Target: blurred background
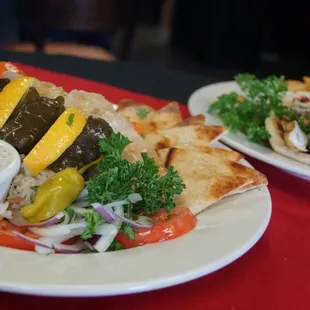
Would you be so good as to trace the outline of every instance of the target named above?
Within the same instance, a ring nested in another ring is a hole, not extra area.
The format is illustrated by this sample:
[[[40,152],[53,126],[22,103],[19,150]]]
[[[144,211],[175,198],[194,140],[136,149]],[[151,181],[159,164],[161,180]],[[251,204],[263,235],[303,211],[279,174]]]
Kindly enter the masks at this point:
[[[271,74],[283,74],[288,78],[295,78],[299,79],[310,72],[309,46],[310,1],[298,0],[286,4],[282,1],[268,0],[106,0],[1,0],[0,21],[1,30],[0,39],[1,50],[32,53],[37,51],[49,54],[63,54],[106,61],[124,60],[204,75],[214,75],[226,79],[231,79],[233,74],[243,71],[253,72],[260,76]]]

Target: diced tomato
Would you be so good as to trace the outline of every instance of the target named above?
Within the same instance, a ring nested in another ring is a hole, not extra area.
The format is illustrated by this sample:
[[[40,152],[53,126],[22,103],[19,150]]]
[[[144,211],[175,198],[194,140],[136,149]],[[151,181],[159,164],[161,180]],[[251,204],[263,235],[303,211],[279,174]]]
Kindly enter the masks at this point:
[[[0,246],[1,246],[18,249],[22,250],[33,251],[35,250],[35,246],[32,243],[28,242],[13,234],[12,235],[12,231],[15,231],[23,234],[33,239],[38,239],[39,237],[31,232],[25,228],[21,228],[16,226],[12,224],[6,220],[0,220]],[[66,241],[62,243],[70,245],[74,243],[75,243],[77,238],[73,237],[73,238],[66,240],[68,241]]]
[[[3,77],[3,73],[7,71],[11,71],[15,73],[17,73],[21,75],[26,75],[25,72],[20,69],[16,66],[10,62],[0,62],[0,76]]]
[[[6,247],[13,248],[30,251],[34,251],[34,245],[28,242],[23,240],[10,232],[15,231],[21,233],[22,233],[31,238],[37,239],[39,237],[26,229],[24,228],[20,228],[13,225],[6,220],[1,220],[0,223],[0,246],[4,246]]]
[[[132,122],[133,125],[136,131],[141,135],[143,134],[145,130],[143,125],[140,125],[142,124],[136,122]]]
[[[191,212],[188,208],[176,207],[170,213],[165,210],[161,209],[159,210],[153,215],[151,217],[153,221],[153,226],[150,230],[143,229],[139,229],[135,234],[135,240],[130,239],[122,232],[118,233],[115,240],[122,244],[126,249],[147,244],[154,243],[176,238],[187,233],[193,229],[194,229],[197,223],[197,218]]]

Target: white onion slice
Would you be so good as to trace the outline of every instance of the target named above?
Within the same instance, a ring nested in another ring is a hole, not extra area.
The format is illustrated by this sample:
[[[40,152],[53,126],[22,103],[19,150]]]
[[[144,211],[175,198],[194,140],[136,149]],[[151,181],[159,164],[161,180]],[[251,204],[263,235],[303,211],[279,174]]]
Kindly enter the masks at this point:
[[[24,227],[29,228],[35,227],[39,228],[48,227],[54,225],[59,222],[59,220],[63,218],[65,215],[65,213],[64,212],[60,212],[50,219],[49,220],[37,223],[31,223],[26,220],[21,214],[20,212],[16,212],[13,217],[10,221],[13,225],[20,227]]]
[[[5,203],[0,203],[0,216],[4,216],[3,215],[7,210],[9,206],[9,202],[3,202]]]
[[[79,195],[77,199],[75,200],[78,201],[83,201],[87,198],[88,194],[88,192],[87,188],[84,188],[80,194]]]
[[[23,240],[33,244],[37,246],[46,248],[57,251],[57,252],[65,254],[70,254],[79,253],[84,249],[84,245],[81,243],[77,242],[76,244],[70,245],[59,244],[55,244],[41,240],[37,240],[32,238],[30,238],[22,234],[17,232],[13,232],[13,234],[14,234]]]
[[[96,229],[96,233],[102,235],[98,240],[93,246],[93,248],[99,252],[103,252],[107,250],[113,241],[116,236],[118,232],[118,228],[116,225],[112,224],[104,224],[102,225]]]
[[[149,229],[152,228],[153,224],[152,219],[146,216],[139,216],[138,220],[134,221],[127,218],[123,216],[118,215],[115,213],[114,213],[119,219],[125,223],[126,223],[132,227],[137,228],[145,229]]]
[[[80,202],[76,202],[72,204],[69,206],[68,207],[70,208],[75,207],[79,207],[84,208],[90,206],[89,202],[87,201],[78,201]]]
[[[116,201],[114,202],[103,205],[96,203],[91,204],[92,207],[97,210],[100,214],[107,222],[111,223],[116,219],[116,215],[113,211],[113,207],[115,209],[118,207],[120,207],[129,203],[128,200],[132,203],[135,203],[142,200],[142,198],[140,194],[134,193],[130,195],[129,195],[127,200]]]
[[[68,224],[66,225],[55,225],[50,227],[44,228],[37,228],[35,227],[29,228],[30,231],[37,235],[45,237],[59,237],[71,234],[73,230],[78,229],[83,232],[87,226],[87,223],[84,221],[80,221],[82,222]]]

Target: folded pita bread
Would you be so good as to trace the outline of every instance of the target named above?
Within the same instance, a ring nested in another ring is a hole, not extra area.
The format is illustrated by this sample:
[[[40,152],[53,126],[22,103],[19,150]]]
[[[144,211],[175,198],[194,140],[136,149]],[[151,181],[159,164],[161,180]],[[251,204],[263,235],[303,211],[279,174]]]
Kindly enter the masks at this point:
[[[157,150],[183,144],[190,144],[194,146],[205,146],[210,143],[218,140],[221,136],[227,132],[226,127],[220,126],[191,125],[187,126],[184,126],[158,130],[145,135],[145,139],[149,147],[153,148]]]
[[[178,123],[172,127],[179,127],[191,125],[204,125],[205,123],[205,116],[201,114],[202,115],[196,115],[186,119],[179,123]]]
[[[287,147],[287,146],[284,139],[284,135],[281,127],[280,127],[277,119],[273,117],[270,117],[265,120],[265,125],[266,129],[270,134],[269,142],[274,151],[275,151],[284,156],[305,164],[310,166],[310,154],[308,153],[304,153],[293,150]]]
[[[211,205],[223,198],[236,193],[242,190],[248,190],[254,187],[265,185],[268,183],[264,175],[253,169],[232,161],[224,159],[214,155],[186,149],[171,148],[167,156],[166,167],[173,166],[182,178],[186,186],[184,192],[176,198],[177,205],[189,207],[194,214],[198,214]]]
[[[118,111],[125,117],[131,121],[139,123],[143,125],[145,133],[153,132],[158,129],[169,128],[173,126],[178,123],[182,122],[182,115],[177,102],[171,102],[166,105],[159,110],[155,110],[145,105],[129,99],[124,99],[126,100],[121,100],[118,106]],[[146,114],[142,116],[138,113],[142,110]]]
[[[179,149],[185,149],[208,154],[216,156],[220,157],[218,158],[226,159],[237,162],[241,160],[244,156],[241,154],[237,152],[231,150],[225,149],[206,146],[197,146],[190,144],[183,144],[185,145],[180,145],[174,146],[174,148]],[[162,149],[157,151],[158,154],[163,163],[165,163],[170,150],[170,148],[165,148],[167,149]]]
[[[151,113],[155,112],[155,109],[147,105],[143,104],[140,103],[131,99],[123,99],[118,103],[118,107],[117,111],[132,122],[142,123],[146,121]],[[139,118],[139,111],[141,111],[142,109],[145,113],[147,115],[143,118]]]

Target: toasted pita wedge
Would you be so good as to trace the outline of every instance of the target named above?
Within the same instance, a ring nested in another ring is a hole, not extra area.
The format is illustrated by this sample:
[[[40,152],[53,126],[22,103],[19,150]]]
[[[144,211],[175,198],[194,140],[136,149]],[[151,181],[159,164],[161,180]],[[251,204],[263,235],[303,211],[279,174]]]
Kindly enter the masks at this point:
[[[179,123],[178,123],[172,127],[179,127],[191,125],[205,125],[205,116],[201,114],[202,115],[196,115],[186,119]]]
[[[267,180],[265,176],[250,168],[229,160],[222,159],[217,156],[191,150],[171,148],[168,154],[166,162],[166,167],[173,166],[182,178],[186,186],[186,188],[182,194],[176,198],[177,205],[189,207],[194,214],[198,214],[211,205],[221,199],[254,182],[262,184],[267,184]]]
[[[186,149],[190,150],[204,153],[212,155],[217,156],[223,159],[226,159],[237,162],[241,160],[244,156],[241,154],[237,152],[230,150],[220,148],[216,148],[207,146],[197,146],[190,144],[186,144],[182,145],[178,145],[173,148],[180,149]],[[170,149],[166,149],[162,149],[157,151],[159,156],[163,163],[165,163],[167,159],[167,155],[168,155]]]
[[[205,146],[210,143],[219,139],[223,134],[227,132],[226,127],[220,126],[211,126],[192,125],[188,126],[174,127],[173,128],[158,130],[149,134],[145,135],[145,139],[149,146],[157,150],[183,144],[190,144],[196,146]]]
[[[147,105],[143,104],[140,103],[131,99],[123,99],[119,102],[117,111],[121,113],[121,114],[132,122],[136,122],[142,124],[148,121],[150,121],[149,118],[150,114],[151,114],[156,111],[151,107]]]
[[[181,112],[179,108],[179,104],[176,102],[171,102],[166,105],[159,110],[155,110],[152,108],[145,105],[129,99],[125,99],[120,101],[118,111],[124,116],[131,121],[139,123],[144,126],[144,133],[149,133],[154,131],[158,129],[169,128],[182,121],[182,117]]]
[[[275,151],[284,156],[305,164],[310,166],[310,154],[308,153],[304,153],[293,150],[287,147],[287,146],[284,139],[284,134],[280,125],[279,120],[273,117],[270,117],[265,120],[265,126],[267,130],[270,134],[269,142],[274,151]]]

